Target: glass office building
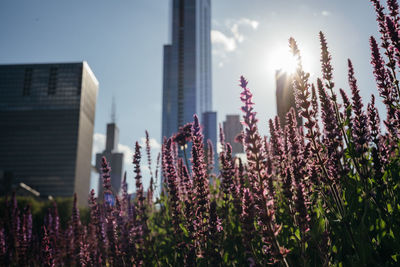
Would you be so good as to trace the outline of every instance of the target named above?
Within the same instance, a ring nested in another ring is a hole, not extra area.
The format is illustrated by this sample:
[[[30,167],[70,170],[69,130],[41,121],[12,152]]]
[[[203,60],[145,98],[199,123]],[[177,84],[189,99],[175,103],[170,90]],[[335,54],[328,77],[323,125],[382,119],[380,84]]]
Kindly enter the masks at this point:
[[[91,167],[92,144],[96,102],[98,89],[98,82],[87,63],[81,62],[80,63],[36,64],[0,65],[0,124],[3,128],[0,132],[0,170],[12,174],[13,183],[23,182],[39,192],[42,196],[71,197],[76,191],[80,205],[86,205],[89,191]]]
[[[210,0],[171,0],[171,43],[164,46],[163,85],[162,133],[162,137],[169,137],[177,132],[178,128],[188,122],[192,122],[194,113],[198,115],[199,119],[208,118],[212,109],[211,59],[211,42],[210,37],[211,25],[211,5]],[[210,137],[216,136],[216,120],[214,125],[209,124],[212,120],[208,120],[207,124],[212,128],[203,130],[209,133]],[[216,148],[216,138],[212,142]],[[215,131],[215,134],[211,134],[210,131]],[[204,129],[205,124],[201,121]]]

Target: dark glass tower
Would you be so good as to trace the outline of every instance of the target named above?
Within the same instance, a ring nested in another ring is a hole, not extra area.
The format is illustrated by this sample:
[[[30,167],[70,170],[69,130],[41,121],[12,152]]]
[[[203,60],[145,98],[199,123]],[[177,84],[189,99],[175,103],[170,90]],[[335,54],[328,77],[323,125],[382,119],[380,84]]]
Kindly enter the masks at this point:
[[[98,82],[91,70],[86,62],[79,63],[0,65],[0,124],[3,129],[0,133],[0,170],[10,174],[14,183],[22,182],[39,192],[41,196],[71,197],[76,191],[80,205],[86,205],[89,191],[91,166],[91,157],[95,110],[98,88]]]
[[[302,119],[298,115],[295,100],[293,84],[293,76],[281,70],[277,70],[276,73],[276,93],[277,109],[277,113],[281,123],[282,127],[286,124],[286,115],[289,110],[293,107],[296,113],[297,121],[297,125],[302,125]]]
[[[208,118],[207,124],[208,129],[203,129],[209,133],[209,137],[216,136],[216,119],[214,123],[210,124],[213,120],[211,114],[212,106],[211,63],[211,42],[210,38],[211,10],[211,5],[210,0],[171,0],[171,35],[172,43],[164,46],[163,100],[162,123],[162,137],[169,137],[177,132],[178,128],[188,122],[192,122],[194,113],[198,115],[199,119]],[[212,141],[216,148],[216,139]],[[215,130],[215,134],[210,133]]]
[[[103,197],[103,184],[101,172],[101,160],[103,156],[105,156],[110,165],[111,169],[111,182],[112,190],[114,194],[118,194],[121,188],[123,165],[123,153],[118,153],[118,144],[119,130],[115,122],[107,124],[106,145],[105,150],[101,153],[96,154],[96,169],[99,170],[100,175],[98,197],[101,198]]]

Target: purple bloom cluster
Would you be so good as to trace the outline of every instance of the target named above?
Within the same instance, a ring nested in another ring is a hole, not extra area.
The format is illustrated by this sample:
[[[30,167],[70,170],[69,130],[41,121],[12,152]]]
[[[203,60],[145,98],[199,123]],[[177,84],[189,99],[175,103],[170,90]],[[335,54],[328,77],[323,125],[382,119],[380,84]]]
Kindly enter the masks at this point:
[[[379,43],[374,37],[370,37],[371,61],[379,95],[387,111],[382,130],[377,100],[373,94],[365,110],[355,75],[352,61],[348,61],[349,98],[344,90],[335,88],[332,61],[325,35],[321,31],[318,36],[321,47],[321,77],[313,81],[302,65],[299,48],[293,38],[289,38],[289,46],[298,63],[293,79],[297,110],[291,108],[283,122],[277,117],[268,121],[269,136],[262,136],[259,131],[252,93],[245,78],[240,76],[240,84],[244,128],[237,141],[243,144],[246,154],[244,158],[234,154],[220,126],[220,141],[222,148],[218,161],[214,162],[213,148],[209,140],[204,140],[201,123],[196,115],[173,136],[164,139],[156,170],[152,170],[150,138],[146,131],[146,150],[150,184],[146,194],[144,188],[141,147],[135,142],[133,160],[136,194],[128,194],[127,174],[124,175],[121,194],[116,194],[111,185],[111,170],[106,158],[102,158],[101,171],[103,194],[96,198],[94,189],[89,194],[88,208],[78,208],[75,195],[66,216],[64,205],[42,203],[44,216],[37,213],[39,209],[34,202],[24,208],[19,207],[15,193],[11,199],[6,198],[4,209],[0,210],[0,266],[275,266],[397,266],[400,260],[399,172],[400,168],[400,108],[398,72],[400,65],[399,6],[396,0],[387,0],[385,7],[379,0],[371,0],[375,9],[381,37]],[[163,180],[160,196],[155,193],[160,167]],[[298,124],[298,115],[302,117],[304,125]],[[341,100],[336,99],[340,92]]]

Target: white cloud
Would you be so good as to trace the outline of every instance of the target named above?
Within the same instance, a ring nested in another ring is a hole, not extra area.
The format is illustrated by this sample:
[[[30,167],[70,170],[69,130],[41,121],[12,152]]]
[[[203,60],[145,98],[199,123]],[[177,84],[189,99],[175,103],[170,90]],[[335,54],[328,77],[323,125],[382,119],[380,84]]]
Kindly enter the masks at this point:
[[[134,152],[132,148],[126,145],[120,144],[118,144],[118,152],[123,153],[124,155],[124,165],[127,166],[128,164],[132,164],[132,159]]]
[[[150,142],[149,142],[151,150],[152,149],[157,149],[161,148],[161,146],[156,139],[152,138],[150,138]],[[146,138],[144,137],[141,138],[141,144],[139,144],[143,147],[147,146],[146,145]]]
[[[221,32],[216,30],[212,30],[211,33],[211,42],[214,44],[222,46],[225,51],[230,52],[234,51],[236,48],[236,43],[234,38],[232,37],[228,37],[224,34]]]
[[[239,30],[239,28],[248,27],[252,28],[253,30],[257,30],[258,26],[259,26],[259,22],[255,20],[253,20],[246,18],[242,18],[240,19],[235,21],[231,20],[227,20],[226,25],[229,27],[232,34],[236,41],[240,43],[244,41],[245,37],[243,33]]]
[[[244,35],[239,32],[239,24],[235,24],[231,27],[231,31],[235,39],[236,40],[240,43],[243,42],[244,38]]]
[[[227,53],[232,52],[236,50],[238,46],[238,43],[242,43],[245,39],[245,34],[242,28],[245,27],[250,28],[256,31],[260,22],[246,18],[241,18],[237,20],[226,20],[225,27],[227,28],[228,34],[223,32],[219,30],[211,30],[211,40],[213,44],[213,54],[225,58]],[[220,27],[219,23],[215,22],[214,25]]]
[[[251,27],[255,30],[257,30],[258,26],[259,26],[259,22],[255,20],[253,20],[246,18],[241,18],[238,22],[237,20],[237,24],[242,25],[247,25]]]
[[[321,12],[322,16],[330,16],[331,14],[332,13],[326,10],[324,10]]]
[[[93,137],[93,141],[92,154],[93,163],[92,163],[94,166],[95,156],[98,153],[100,153],[105,149],[106,137],[104,134],[96,133],[95,133]]]

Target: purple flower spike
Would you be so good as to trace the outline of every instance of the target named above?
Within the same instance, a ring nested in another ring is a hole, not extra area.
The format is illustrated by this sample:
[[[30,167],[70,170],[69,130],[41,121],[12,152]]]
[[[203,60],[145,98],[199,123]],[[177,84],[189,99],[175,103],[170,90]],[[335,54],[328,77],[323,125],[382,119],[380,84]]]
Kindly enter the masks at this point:
[[[53,267],[55,266],[54,262],[54,258],[53,251],[51,247],[49,238],[46,227],[44,225],[43,228],[43,236],[41,244],[42,259],[41,262],[45,267]]]
[[[165,150],[166,170],[165,176],[166,176],[168,188],[168,196],[170,201],[172,216],[172,221],[176,236],[181,232],[179,224],[180,224],[180,205],[179,203],[180,201],[178,189],[177,178],[178,178],[177,173],[173,159],[172,152],[172,141],[170,137],[166,144]]]
[[[139,212],[139,215],[142,219],[144,215],[145,217],[145,209],[146,209],[144,201],[145,199],[144,195],[144,191],[142,181],[141,169],[140,167],[141,155],[140,151],[141,147],[137,141],[135,144],[135,152],[133,158],[136,185],[137,201],[138,208]]]
[[[321,66],[323,78],[325,81],[325,85],[332,93],[332,101],[336,101],[336,96],[332,90],[334,86],[333,77],[333,68],[331,62],[332,57],[331,56],[328,50],[327,42],[325,37],[321,30],[319,33],[320,42],[321,46]]]
[[[368,126],[367,116],[363,110],[363,106],[359,92],[360,92],[357,85],[357,81],[354,75],[354,71],[352,63],[350,59],[348,61],[349,72],[348,77],[350,87],[352,91],[353,109],[354,114],[353,125],[353,141],[354,139],[356,154],[363,155],[367,150],[367,145],[370,139],[369,127]]]
[[[192,161],[193,184],[194,191],[195,197],[195,215],[197,223],[195,224],[196,232],[196,244],[199,257],[204,253],[207,236],[209,217],[208,213],[209,209],[209,192],[209,183],[207,173],[207,167],[204,158],[203,137],[200,126],[198,118],[195,114],[192,129],[192,138],[193,142],[192,151],[192,156],[191,163]]]
[[[190,123],[188,123],[183,126],[179,128],[178,133],[173,137],[173,141],[179,145],[180,147],[184,147],[187,143],[191,141],[191,132],[192,124]]]

